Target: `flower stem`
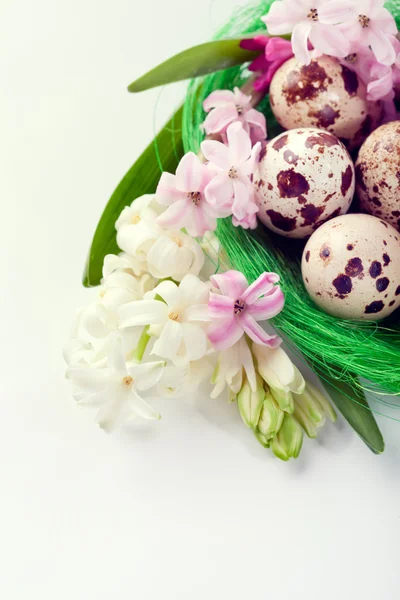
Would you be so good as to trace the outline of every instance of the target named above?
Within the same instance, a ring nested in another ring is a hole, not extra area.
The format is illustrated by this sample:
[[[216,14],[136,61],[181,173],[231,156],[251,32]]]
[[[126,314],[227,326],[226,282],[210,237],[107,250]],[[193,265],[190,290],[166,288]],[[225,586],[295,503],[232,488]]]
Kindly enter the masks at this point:
[[[137,362],[141,362],[151,336],[148,334],[149,326],[146,326],[143,330],[136,348],[132,353],[132,359]]]

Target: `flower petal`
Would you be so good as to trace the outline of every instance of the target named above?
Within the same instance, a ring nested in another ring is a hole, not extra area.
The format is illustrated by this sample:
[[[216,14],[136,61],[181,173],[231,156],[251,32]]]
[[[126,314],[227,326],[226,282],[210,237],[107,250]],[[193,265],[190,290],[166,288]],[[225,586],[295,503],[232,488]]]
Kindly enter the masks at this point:
[[[202,281],[194,275],[188,273],[182,280],[179,286],[179,291],[183,301],[187,306],[198,304],[207,304],[209,296],[210,289],[208,283]]]
[[[247,311],[256,321],[269,320],[278,314],[283,309],[285,301],[284,295],[280,287],[276,286],[273,291],[263,298],[256,301],[247,307]]]
[[[218,107],[222,105],[231,104],[235,105],[235,94],[230,90],[215,90],[204,100],[203,104],[203,108],[205,112],[209,112],[213,109]]]
[[[165,364],[164,361],[156,361],[158,362],[153,362],[137,364],[132,364],[128,365],[127,370],[129,374],[133,379],[135,388],[140,391],[145,391],[156,385],[160,379],[162,375]]]
[[[272,289],[274,285],[279,282],[280,278],[276,273],[268,272],[264,272],[250,285],[241,297],[247,304],[253,304],[259,297],[269,293]]]
[[[208,338],[216,350],[226,350],[235,344],[243,335],[243,329],[239,323],[238,319],[234,316],[229,319],[219,320],[216,322],[211,324],[208,330]]]
[[[353,17],[355,12],[353,4],[347,0],[331,0],[322,4],[318,9],[319,19],[321,23],[335,25],[349,20]]]
[[[152,246],[147,254],[147,261],[149,273],[156,278],[162,279],[170,276],[176,271],[177,260],[179,249],[178,245],[168,236],[161,236]],[[182,268],[188,269],[190,266],[190,254]]]
[[[269,33],[275,35],[279,35],[291,33],[302,15],[302,6],[298,7],[296,2],[292,2],[289,8],[287,2],[274,2],[271,6],[267,15],[262,18],[267,27]]]
[[[368,41],[375,56],[379,63],[388,66],[392,65],[396,59],[396,55],[395,50],[388,37],[383,31],[377,28],[369,28],[368,33]]]
[[[182,324],[171,319],[168,319],[158,339],[155,343],[152,353],[164,358],[172,360],[175,359],[180,347],[182,339]]]
[[[293,51],[296,57],[299,62],[305,65],[309,64],[311,60],[310,52],[308,48],[308,39],[313,27],[311,21],[307,22],[301,22],[295,25],[292,36],[292,45]]]
[[[161,297],[167,305],[169,309],[177,308],[180,302],[180,292],[177,284],[171,281],[163,281],[152,290],[146,294],[145,299],[154,299],[157,295]]]
[[[182,323],[182,331],[183,339],[186,349],[185,357],[189,362],[199,360],[204,357],[207,351],[207,337],[203,329],[196,325],[189,323]]]
[[[88,367],[84,368],[72,367],[67,369],[66,373],[66,377],[71,380],[73,384],[81,388],[90,392],[96,392],[105,390],[110,384],[110,375],[108,369],[97,369]]]
[[[350,53],[351,45],[350,39],[343,34],[340,29],[334,26],[330,25],[316,24],[310,33],[310,39],[315,49],[322,53],[337,57],[345,57]]]
[[[185,197],[185,198],[177,201],[169,206],[164,213],[157,217],[157,224],[163,227],[171,228],[175,228],[179,229],[185,226],[186,221],[190,219],[190,214],[194,205],[189,198]]]
[[[248,133],[244,129],[242,123],[234,123],[227,128],[227,137],[229,148],[230,166],[238,166],[250,157],[252,146],[251,141]]]
[[[195,304],[197,305],[192,305],[185,309],[182,314],[182,319],[186,322],[206,322],[210,321],[210,318],[208,310],[208,304]]]
[[[213,109],[208,115],[203,123],[204,129],[207,134],[218,133],[224,130],[227,126],[233,122],[238,119],[238,112],[236,107],[232,104],[229,104]]]
[[[227,170],[231,167],[228,148],[221,142],[214,140],[204,140],[201,145],[201,151],[206,159],[221,169]]]
[[[243,220],[247,213],[247,209],[252,200],[253,196],[253,189],[249,180],[235,178],[232,180],[234,193],[234,198],[232,208],[232,215],[239,220]]]
[[[176,176],[167,172],[163,172],[159,181],[156,192],[156,198],[159,203],[167,206],[174,202],[181,200],[186,196],[186,192],[181,190],[177,188],[177,184],[178,185]]]
[[[125,358],[123,352],[122,338],[118,337],[113,344],[110,350],[107,361],[107,365],[110,372],[114,375],[118,377],[122,378],[127,375],[127,371]]]
[[[234,313],[234,299],[230,297],[221,295],[220,294],[210,293],[210,297],[208,305],[208,312],[210,319],[227,319],[231,318]]]
[[[216,207],[223,206],[228,206],[232,205],[233,191],[232,181],[224,171],[215,177],[207,186],[205,189],[205,196],[208,203]]]
[[[212,286],[220,290],[223,296],[228,296],[235,300],[241,298],[248,286],[247,280],[241,272],[233,270],[230,270],[222,274],[213,275],[210,279]]]
[[[106,401],[103,405],[99,410],[96,417],[96,421],[98,424],[104,431],[109,432],[113,431],[117,425],[120,418],[126,394],[121,394],[115,393],[110,400]]]
[[[145,419],[150,420],[158,420],[161,418],[160,414],[151,407],[148,403],[143,400],[143,398],[133,390],[129,395],[127,403],[132,412],[136,415]]]
[[[263,113],[255,109],[251,109],[246,112],[245,117],[245,121],[246,121],[256,129],[260,136],[259,139],[264,140],[267,136],[267,128],[266,119]]]
[[[157,300],[143,300],[139,301],[134,301],[119,308],[118,313],[119,322],[121,328],[159,324],[164,323],[167,318],[168,308],[165,303]]]
[[[176,178],[178,183],[178,187],[186,192],[192,192],[199,191],[201,183],[201,170],[200,168],[201,164],[198,157],[192,152],[188,152],[181,160],[176,171]]]
[[[238,320],[240,322],[240,326],[250,338],[257,344],[266,345],[270,347],[276,347],[280,345],[281,339],[277,336],[272,336],[266,333],[264,330],[254,319],[248,312],[249,311],[244,311]]]

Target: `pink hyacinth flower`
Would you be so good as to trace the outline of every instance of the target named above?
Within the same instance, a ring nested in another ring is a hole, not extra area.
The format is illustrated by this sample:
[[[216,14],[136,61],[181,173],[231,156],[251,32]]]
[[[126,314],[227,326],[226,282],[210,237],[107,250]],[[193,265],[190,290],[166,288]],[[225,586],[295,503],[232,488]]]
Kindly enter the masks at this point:
[[[157,223],[163,227],[177,229],[185,228],[192,237],[202,236],[208,231],[214,231],[216,227],[216,219],[230,215],[230,209],[223,207],[221,203],[217,205],[209,203],[205,196],[205,189],[215,175],[209,168],[200,162],[199,158],[194,153],[190,152],[181,159],[175,175],[164,172],[161,177],[156,192],[156,198],[159,203],[169,207],[157,219]]]
[[[258,345],[265,345],[273,348],[280,345],[281,340],[277,335],[268,335],[257,322],[270,319],[278,314],[284,306],[284,296],[279,285],[275,285],[279,280],[279,276],[274,273],[264,273],[253,283],[249,286],[247,280],[242,273],[233,270],[222,274],[214,275],[211,279],[212,286],[217,289],[220,293],[211,292],[208,306],[209,310],[209,316],[212,321],[209,327],[208,337],[216,350],[225,350],[231,347],[245,334]]]
[[[392,36],[397,36],[397,26],[394,18],[388,10],[384,6],[385,0],[353,0],[353,2],[347,4],[352,11],[352,15],[340,26],[340,30],[353,42],[372,49],[377,61],[382,64],[388,66],[393,65],[396,59],[396,55],[392,40]]]
[[[239,226],[245,229],[256,229],[258,224],[257,219],[257,215],[259,211],[259,207],[254,201],[250,201],[246,208],[246,212],[245,216],[241,219],[236,218],[233,214],[232,218],[232,222],[234,226],[239,227]]]
[[[249,134],[253,144],[266,139],[267,135],[266,119],[263,114],[251,106],[251,96],[247,96],[236,87],[233,92],[229,90],[217,90],[211,93],[206,99],[203,104],[204,111],[209,113],[203,124],[205,132],[209,135],[218,133],[224,136],[229,125],[236,122],[241,122],[245,131]]]
[[[344,57],[349,53],[350,41],[337,25],[351,18],[353,13],[351,11],[351,2],[347,0],[277,0],[272,4],[268,14],[261,19],[266,23],[269,34],[279,35],[292,33],[292,45],[295,56],[302,64],[309,64],[311,59],[309,41],[316,51],[320,53],[338,57]]]
[[[260,73],[253,84],[253,88],[257,91],[263,93],[267,93],[273,77],[280,66],[289,59],[293,57],[293,52],[291,42],[282,38],[269,38],[268,36],[260,35],[252,39],[242,40],[241,47],[252,51],[261,51],[261,54],[249,65],[249,70],[253,72]]]
[[[242,123],[234,123],[227,128],[227,145],[214,140],[207,140],[202,143],[201,148],[203,154],[209,162],[209,166],[216,174],[205,190],[205,196],[210,205],[217,207],[231,207],[231,212],[239,221],[244,219],[248,213],[248,204],[253,201],[254,192],[250,177],[253,173],[262,146],[258,142],[253,148],[248,134],[243,128]]]

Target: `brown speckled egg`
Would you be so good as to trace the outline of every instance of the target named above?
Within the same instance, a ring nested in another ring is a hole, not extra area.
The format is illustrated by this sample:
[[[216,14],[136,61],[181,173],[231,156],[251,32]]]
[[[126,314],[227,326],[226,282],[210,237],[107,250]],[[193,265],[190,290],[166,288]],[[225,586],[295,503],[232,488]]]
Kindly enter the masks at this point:
[[[283,64],[274,75],[270,88],[270,102],[273,113],[280,124],[287,130],[302,127],[316,127],[330,131],[345,143],[349,149],[358,148],[369,134],[377,127],[382,113],[381,102],[368,102],[366,98],[367,91],[365,85],[360,81],[355,73],[345,66],[341,65],[337,59],[325,55],[311,61],[308,66],[303,65],[293,58]]]
[[[302,260],[302,273],[305,286],[310,296],[321,309],[330,314],[344,319],[365,320],[379,320],[388,316],[400,305],[400,234],[384,221],[373,216],[362,214],[348,214],[336,218],[326,223],[312,235],[305,247]]]
[[[361,210],[373,215],[380,217],[400,231],[400,120],[383,125],[370,135],[361,147],[356,165],[356,177],[357,193],[360,200],[360,206]]]
[[[254,175],[255,194],[259,209],[258,218],[271,230],[283,236],[295,238],[304,238],[310,235],[324,222],[347,211],[354,195],[355,183],[354,167],[348,152],[340,141],[333,135],[321,130],[304,128],[283,133],[268,143],[260,156],[260,161]]]

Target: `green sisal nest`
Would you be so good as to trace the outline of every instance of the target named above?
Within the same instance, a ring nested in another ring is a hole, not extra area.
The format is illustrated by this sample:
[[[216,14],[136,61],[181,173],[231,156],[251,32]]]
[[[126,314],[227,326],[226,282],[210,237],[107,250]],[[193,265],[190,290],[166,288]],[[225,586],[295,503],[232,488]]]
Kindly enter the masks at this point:
[[[234,268],[244,273],[251,282],[263,271],[274,271],[281,275],[281,285],[286,297],[285,309],[273,321],[274,327],[288,342],[293,348],[297,348],[315,370],[322,376],[355,386],[360,385],[356,376],[369,381],[364,387],[378,396],[384,393],[400,397],[400,334],[399,311],[381,323],[343,321],[324,313],[312,302],[303,286],[300,267],[301,245],[296,242],[273,235],[261,225],[253,232],[234,227],[230,219],[225,219],[219,223],[217,235]],[[192,81],[189,87],[183,113],[183,129],[182,134],[185,151],[198,152],[203,138],[203,133],[200,126],[206,117],[202,107],[203,100],[215,89],[231,89],[235,86],[241,86],[251,74],[241,67],[234,67]],[[266,14],[274,0],[264,0],[254,5],[244,7],[235,13],[229,23],[218,32],[216,39],[245,36],[262,32],[260,17]],[[266,115],[270,139],[282,131],[271,113],[268,97],[258,107]],[[400,0],[393,0],[388,6],[400,29]]]

